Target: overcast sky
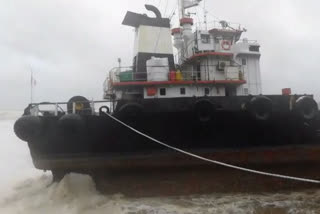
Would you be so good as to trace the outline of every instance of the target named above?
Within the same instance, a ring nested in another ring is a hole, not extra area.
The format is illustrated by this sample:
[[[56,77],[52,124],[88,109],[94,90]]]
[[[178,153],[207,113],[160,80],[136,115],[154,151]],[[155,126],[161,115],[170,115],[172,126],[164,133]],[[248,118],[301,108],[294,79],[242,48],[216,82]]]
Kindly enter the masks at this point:
[[[162,12],[168,17],[175,7],[176,0],[163,0],[119,0],[115,1],[103,0],[0,0],[0,109],[20,109],[26,106],[30,99],[30,71],[32,67],[37,84],[35,90],[35,101],[65,101],[75,95],[83,95],[88,98],[102,99],[102,85],[108,70],[117,65],[117,58],[121,57],[125,65],[132,65],[133,33],[132,28],[120,25],[127,10],[146,14],[143,4],[147,3],[159,6]],[[268,94],[279,94],[282,88],[291,87],[294,93],[314,93],[320,100],[320,45],[318,40],[320,36],[320,29],[318,25],[320,3],[315,0],[304,1],[300,0],[226,0],[222,1],[214,0],[207,0],[207,8],[210,12],[209,18],[214,16],[232,22],[240,23],[249,30],[243,37],[260,41],[262,54],[261,63],[263,86],[263,93]],[[201,9],[198,8],[198,17],[194,19],[201,19]]]

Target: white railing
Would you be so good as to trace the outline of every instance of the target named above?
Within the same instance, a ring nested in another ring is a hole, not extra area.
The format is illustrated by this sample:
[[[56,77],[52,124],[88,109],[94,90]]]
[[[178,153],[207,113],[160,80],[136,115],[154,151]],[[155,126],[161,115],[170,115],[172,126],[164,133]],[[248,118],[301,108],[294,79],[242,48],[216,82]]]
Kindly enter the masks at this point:
[[[253,44],[257,44],[258,42],[258,40],[252,40],[244,39],[240,39],[242,40],[238,40],[237,43],[244,43]]]
[[[221,29],[219,30],[225,29],[234,30],[243,31],[242,25],[238,23],[228,22],[227,21],[228,27],[224,28],[221,24],[220,21],[210,21],[212,22],[207,22],[206,24],[203,22],[198,22],[194,24],[194,25],[197,30],[207,31],[214,29]]]
[[[104,100],[105,101],[78,101],[70,103],[71,102],[66,102],[48,103],[50,102],[42,103],[33,103],[28,106],[25,110],[25,115],[40,116],[56,116],[68,114],[76,114],[80,112],[87,112],[86,114],[94,115],[98,115],[97,109],[99,109],[103,106],[104,106],[108,107],[112,112],[112,103],[113,102]],[[68,109],[68,105],[72,105],[72,109]]]
[[[148,72],[135,72],[126,70],[129,67],[119,68],[115,68],[110,71],[108,77],[104,83],[104,92],[111,92],[108,94],[113,94],[111,93],[113,83],[128,82],[137,82],[146,81],[150,82],[169,81],[212,81],[216,80],[213,73],[216,69],[217,65],[203,65],[201,71],[179,71],[169,72],[169,66],[156,66],[158,67],[165,68],[161,70],[167,70],[167,74],[163,75],[164,73],[163,71],[159,72],[155,71],[152,72],[152,75],[148,74]],[[232,66],[226,66],[224,71],[216,71],[221,72],[225,74],[225,80],[243,80],[243,69],[241,65],[236,64]],[[151,79],[155,76],[160,76],[164,79]],[[126,78],[120,77],[127,72]],[[230,70],[227,68],[235,68],[232,70],[238,70],[235,72]],[[221,73],[220,75],[219,75],[221,80]]]

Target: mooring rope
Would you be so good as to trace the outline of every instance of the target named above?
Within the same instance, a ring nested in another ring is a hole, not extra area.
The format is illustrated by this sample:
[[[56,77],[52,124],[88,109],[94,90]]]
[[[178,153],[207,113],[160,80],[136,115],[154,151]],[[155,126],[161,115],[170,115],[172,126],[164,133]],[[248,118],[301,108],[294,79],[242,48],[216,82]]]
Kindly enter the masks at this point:
[[[145,134],[139,131],[125,123],[114,117],[110,114],[107,114],[110,118],[116,121],[129,129],[142,136],[163,146],[181,153],[195,158],[201,160],[225,167],[234,169],[246,172],[255,174],[284,179],[297,181],[311,183],[320,184],[320,181],[318,180],[309,179],[296,177],[282,175],[280,174],[276,174],[260,171],[250,169],[233,165],[214,160],[213,160],[206,158],[200,156],[183,150],[169,145],[164,143]]]

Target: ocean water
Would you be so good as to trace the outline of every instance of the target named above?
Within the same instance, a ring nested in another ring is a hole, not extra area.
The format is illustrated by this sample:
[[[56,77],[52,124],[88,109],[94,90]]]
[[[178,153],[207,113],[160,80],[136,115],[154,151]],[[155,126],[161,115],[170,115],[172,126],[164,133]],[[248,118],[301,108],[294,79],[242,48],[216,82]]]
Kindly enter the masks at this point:
[[[176,197],[138,198],[131,198],[127,197],[120,192],[114,195],[103,195],[96,190],[95,185],[91,177],[86,175],[74,174],[68,175],[59,183],[51,184],[51,174],[40,171],[34,169],[32,163],[26,143],[22,142],[16,138],[13,132],[13,128],[14,120],[21,114],[18,112],[0,112],[0,167],[1,171],[0,182],[0,213],[11,214],[53,214],[57,213],[80,214],[112,213],[127,214],[192,214],[196,213],[203,214],[209,213],[216,214],[286,214],[320,214],[320,190],[312,190],[288,193],[276,194],[218,194]]]

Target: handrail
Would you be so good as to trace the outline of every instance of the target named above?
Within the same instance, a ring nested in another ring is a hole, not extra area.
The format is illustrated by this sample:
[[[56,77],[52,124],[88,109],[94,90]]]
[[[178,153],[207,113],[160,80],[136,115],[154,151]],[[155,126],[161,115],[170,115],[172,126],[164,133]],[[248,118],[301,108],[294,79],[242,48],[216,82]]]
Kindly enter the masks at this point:
[[[132,82],[139,81],[147,81],[154,82],[153,78],[149,76],[148,72],[135,72],[131,71],[131,76],[126,80],[121,80],[121,76],[123,68],[129,68],[127,67],[119,67],[112,69],[109,73],[109,77],[105,80],[104,85],[104,92],[108,91],[112,89],[112,83],[124,82],[128,81]],[[204,81],[217,80],[212,78],[209,74],[211,70],[219,65],[217,64],[208,65],[199,65],[206,68],[206,70],[201,72],[206,74],[204,78],[202,75],[201,80],[198,76],[199,71],[188,71],[184,70],[179,72],[178,76],[172,78],[179,80],[189,81],[200,80]],[[229,79],[239,80],[243,80],[243,76],[244,76],[243,72],[242,65],[235,63],[237,64],[231,65],[226,67],[224,74],[225,76],[225,80],[231,80]],[[169,75],[169,66],[149,66],[152,67],[164,68],[168,73],[166,78],[169,80],[173,76]],[[164,76],[162,75],[166,73],[162,71],[152,71],[152,75],[156,76],[159,75]],[[239,68],[237,71],[232,71],[226,68]],[[238,74],[238,78],[230,78],[237,76]],[[220,77],[221,79],[221,74]]]
[[[198,30],[204,31],[208,31],[214,29],[226,29],[228,28],[223,28],[220,23],[220,21],[210,21],[206,23],[200,22],[198,22],[194,23],[195,28]],[[230,29],[236,30],[243,31],[242,25],[240,23],[228,22],[228,25]]]
[[[70,102],[43,102],[39,103],[32,103],[28,105],[35,105],[39,106],[44,105],[57,105],[55,104],[62,105],[66,105]],[[91,102],[96,103],[107,103],[112,101],[101,100],[99,101],[78,101],[74,103],[89,103],[87,102],[93,103]]]
[[[64,114],[68,114],[69,112],[64,110],[61,106],[62,105],[67,105],[71,103],[69,102],[44,102],[40,103],[31,103],[27,108],[31,116],[38,116],[42,114],[48,113],[52,115],[53,116],[58,116],[59,114],[59,112]],[[79,104],[90,103],[90,108],[82,108],[81,111],[86,111],[90,110],[93,116],[94,115],[96,114],[95,109],[95,104],[108,103],[112,103],[115,101],[107,100],[100,101],[77,101],[72,103],[73,107],[72,113],[75,113],[76,111],[76,105]],[[47,105],[54,106],[54,109],[52,110],[40,110],[39,106],[49,106]]]
[[[258,43],[258,40],[251,40],[245,39],[241,39],[239,40],[238,40],[236,44],[241,43],[247,43],[251,44],[254,43]]]

